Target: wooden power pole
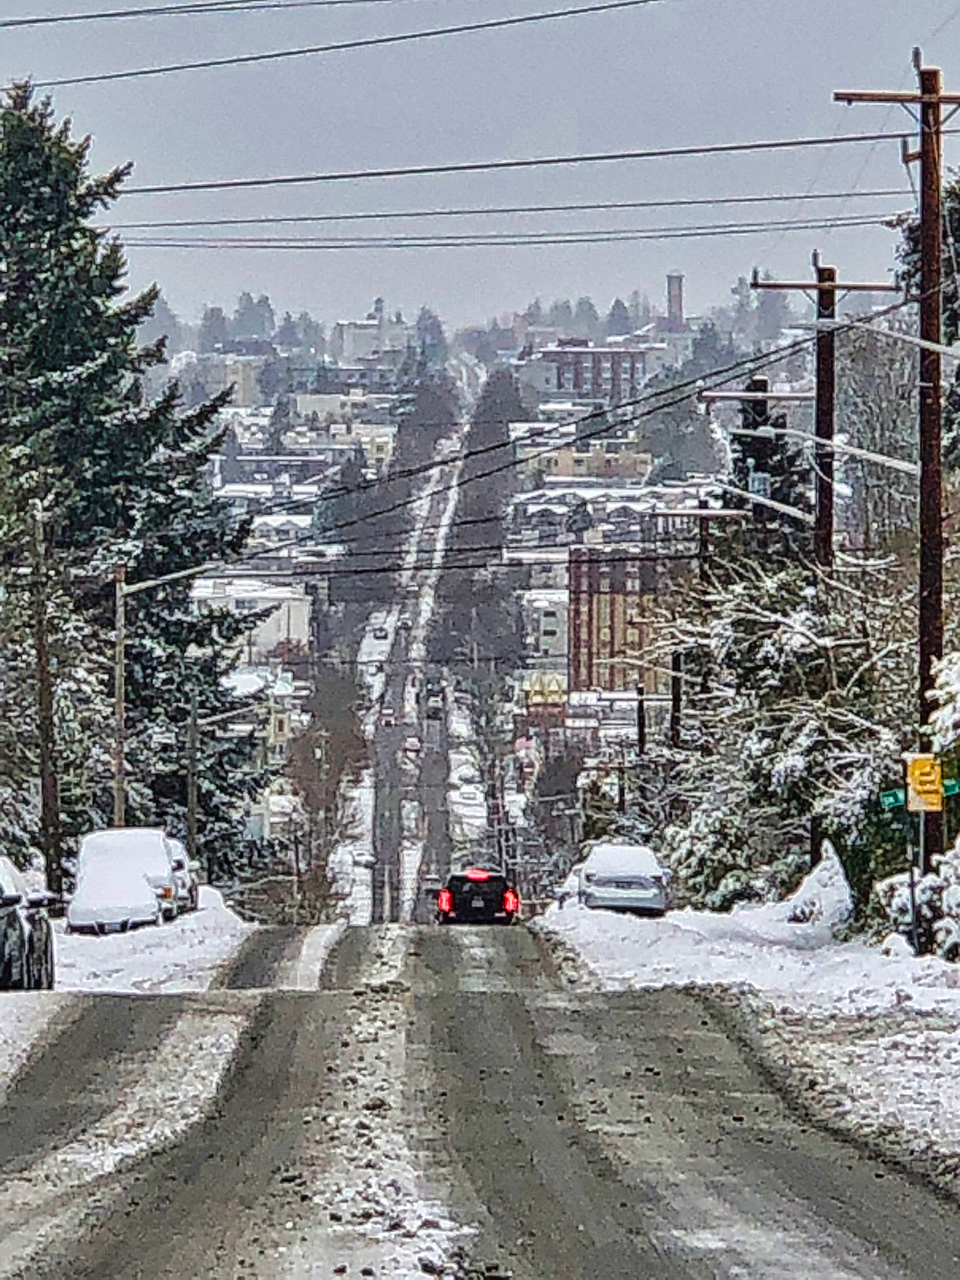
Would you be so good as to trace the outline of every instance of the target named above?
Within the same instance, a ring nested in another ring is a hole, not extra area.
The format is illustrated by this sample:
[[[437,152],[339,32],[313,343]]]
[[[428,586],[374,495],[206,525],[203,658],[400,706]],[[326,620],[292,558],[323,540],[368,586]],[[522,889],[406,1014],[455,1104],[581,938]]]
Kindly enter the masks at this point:
[[[814,281],[764,281],[754,272],[750,288],[790,291],[816,292],[817,314],[815,415],[815,504],[814,553],[817,564],[826,570],[833,567],[834,517],[834,436],[836,387],[835,330],[837,292],[899,292],[899,287],[888,283],[838,283],[835,267],[821,265],[818,254],[814,253],[812,261],[816,277]]]
[[[59,896],[62,892],[63,883],[59,790],[57,766],[54,684],[49,637],[49,618],[47,546],[42,504],[37,500],[34,513],[33,610],[36,674],[36,699],[40,773],[41,841],[47,885],[50,892]]]
[[[125,658],[126,636],[126,566],[121,564],[115,567],[115,670],[114,674],[115,730],[114,793],[113,827],[120,828],[125,825],[126,790],[125,785]]]
[[[920,162],[920,339],[925,344],[920,351],[919,438],[920,469],[920,543],[918,659],[918,702],[919,726],[926,725],[930,711],[929,694],[933,684],[932,664],[943,655],[943,546],[941,428],[941,354],[935,347],[941,343],[942,135],[944,106],[960,107],[960,94],[943,94],[940,68],[922,66],[920,50],[914,49],[914,63],[919,79],[918,93],[843,91],[835,92],[834,100],[848,104],[863,103],[900,104],[909,110],[919,107],[920,147],[915,153],[904,149],[905,163]],[[924,872],[943,849],[942,813],[930,813],[926,827]]]

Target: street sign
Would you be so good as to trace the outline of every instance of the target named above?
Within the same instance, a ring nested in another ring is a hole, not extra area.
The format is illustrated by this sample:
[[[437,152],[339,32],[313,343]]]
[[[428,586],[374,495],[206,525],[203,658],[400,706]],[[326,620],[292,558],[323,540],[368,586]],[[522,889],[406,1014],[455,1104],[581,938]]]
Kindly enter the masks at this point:
[[[941,812],[943,808],[943,794],[942,773],[940,760],[934,755],[929,753],[904,753],[906,773],[906,807],[909,812]]]
[[[906,790],[901,788],[880,792],[879,798],[883,811],[889,811],[903,807],[906,801]],[[944,797],[956,795],[960,790],[960,780],[953,778],[943,779],[942,791]]]

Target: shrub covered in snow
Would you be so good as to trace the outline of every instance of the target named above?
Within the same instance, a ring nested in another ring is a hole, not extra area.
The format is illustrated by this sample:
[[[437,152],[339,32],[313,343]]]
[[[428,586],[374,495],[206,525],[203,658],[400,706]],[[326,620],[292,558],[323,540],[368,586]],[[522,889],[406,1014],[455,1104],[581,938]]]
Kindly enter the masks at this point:
[[[938,859],[934,871],[916,878],[913,897],[916,909],[916,939],[921,953],[935,953],[948,960],[960,959],[960,837],[954,846]],[[876,896],[896,932],[913,939],[913,905],[911,901],[909,873],[900,873],[887,877],[876,885]]]
[[[864,918],[875,880],[903,866],[903,830],[884,823],[877,794],[899,776],[903,705],[912,690],[913,622],[908,626],[908,603],[894,569],[864,569],[857,581],[826,578],[806,564],[770,566],[741,557],[687,592],[683,609],[663,621],[655,660],[666,667],[670,653],[682,652],[685,673],[682,737],[669,769],[669,813],[655,825],[688,902],[716,909],[778,895],[792,890],[808,860],[811,823],[832,839],[853,893],[856,918]]]

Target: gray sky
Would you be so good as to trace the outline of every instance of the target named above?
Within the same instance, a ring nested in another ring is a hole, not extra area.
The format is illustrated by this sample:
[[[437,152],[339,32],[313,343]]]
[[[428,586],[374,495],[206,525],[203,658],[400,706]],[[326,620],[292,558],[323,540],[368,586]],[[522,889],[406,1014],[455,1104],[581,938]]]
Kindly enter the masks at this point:
[[[136,184],[154,183],[900,129],[909,121],[900,108],[833,105],[833,89],[912,87],[911,46],[921,43],[926,61],[943,66],[946,88],[960,90],[960,3],[945,0],[660,0],[638,9],[391,47],[56,91],[55,106],[94,136],[97,167],[134,159]],[[322,252],[130,250],[132,284],[158,280],[176,311],[195,320],[206,301],[232,308],[239,291],[269,292],[277,311],[308,309],[324,321],[364,313],[377,293],[408,313],[427,302],[453,327],[522,307],[531,299],[591,294],[600,308],[637,287],[661,302],[666,270],[683,270],[691,312],[725,301],[734,279],[757,264],[782,277],[806,275],[814,246],[848,278],[882,279],[891,267],[895,236],[884,229],[860,228],[604,245]],[[655,160],[547,171],[372,181],[284,190],[124,198],[115,220],[322,213],[523,203],[645,199],[907,187],[896,143],[740,156]],[[151,18],[3,32],[4,75],[44,79],[202,57],[218,57],[563,7],[562,0],[408,0],[396,3],[270,13]],[[660,226],[712,221],[895,209],[911,202],[901,198],[740,209],[656,210],[352,225],[341,228],[363,233]],[[4,0],[3,16],[116,9],[118,0]],[[960,146],[948,139],[946,162],[960,158]]]

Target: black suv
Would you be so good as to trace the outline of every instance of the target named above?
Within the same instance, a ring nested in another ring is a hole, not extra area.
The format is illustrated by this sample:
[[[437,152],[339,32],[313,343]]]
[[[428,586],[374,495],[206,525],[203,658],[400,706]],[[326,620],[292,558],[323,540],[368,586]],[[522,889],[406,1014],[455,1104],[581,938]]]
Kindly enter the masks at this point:
[[[0,857],[0,990],[40,990],[53,988],[55,969],[53,931],[45,908],[55,900],[47,893],[30,893],[23,877],[6,857]]]
[[[482,868],[471,868],[451,875],[437,894],[437,919],[440,924],[467,923],[513,924],[519,912],[520,903],[518,894],[501,872]]]

